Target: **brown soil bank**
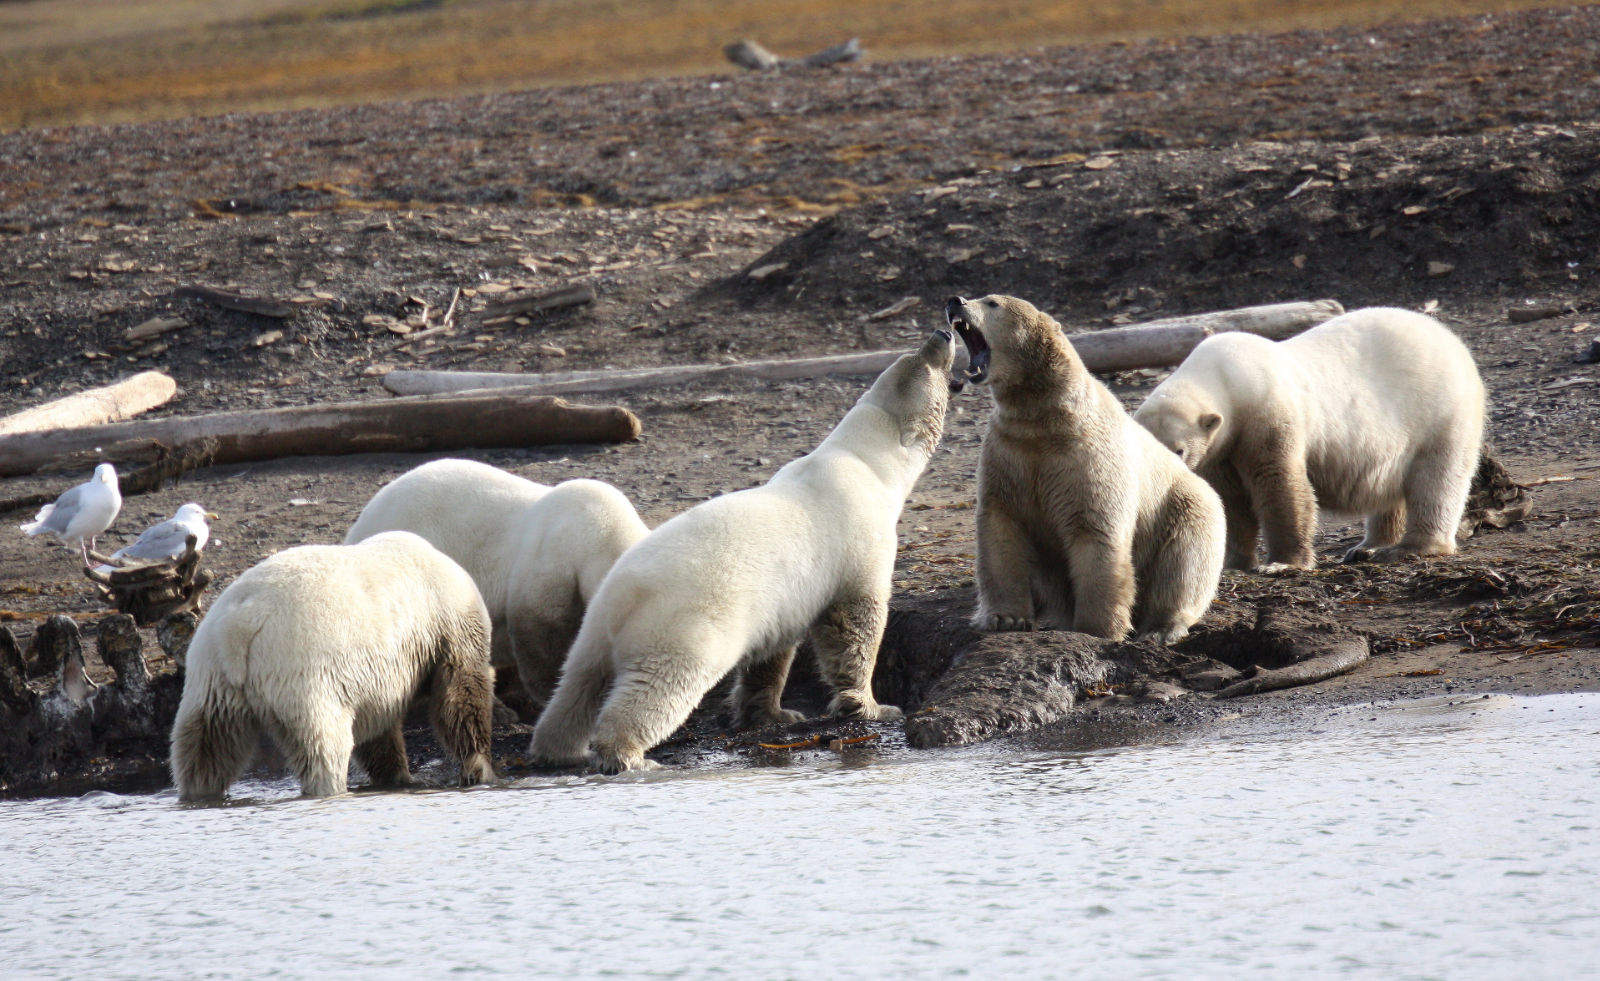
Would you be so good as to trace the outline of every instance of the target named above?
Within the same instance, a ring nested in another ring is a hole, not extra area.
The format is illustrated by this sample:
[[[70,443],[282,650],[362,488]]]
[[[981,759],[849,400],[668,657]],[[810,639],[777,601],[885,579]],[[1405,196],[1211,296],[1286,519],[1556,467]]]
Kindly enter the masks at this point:
[[[12,409],[148,366],[170,371],[182,388],[169,413],[375,396],[384,366],[546,370],[800,356],[911,344],[950,292],[1022,294],[1079,329],[1196,310],[1319,296],[1431,308],[1467,340],[1489,385],[1494,450],[1537,495],[1534,517],[1463,543],[1460,555],[1391,567],[1333,566],[1283,578],[1228,574],[1206,628],[1224,632],[1266,605],[1362,633],[1373,657],[1349,676],[1221,704],[1198,695],[1127,711],[1149,719],[1266,707],[1468,691],[1593,691],[1600,682],[1600,509],[1593,487],[1600,367],[1584,362],[1597,329],[1596,231],[1600,208],[1600,8],[1582,7],[1354,31],[1244,36],[582,88],[483,98],[0,135],[0,409]],[[622,487],[653,525],[706,496],[759,482],[821,438],[866,385],[862,378],[652,390],[619,397],[644,420],[644,438],[624,446],[535,448],[474,454],[536,480],[594,476]],[[206,468],[128,503],[106,543],[119,544],[191,498],[221,514],[207,558],[219,589],[266,554],[295,544],[337,541],[373,490],[420,459],[378,454]],[[971,392],[954,400],[946,436],[902,519],[894,633],[883,657],[917,685],[890,696],[914,707],[971,608],[973,474],[988,397]],[[51,613],[91,622],[102,614],[66,551],[0,534],[0,616],[25,648]],[[580,280],[596,286],[595,304],[508,322],[487,319],[480,306],[500,291]],[[173,294],[196,282],[289,301],[292,316],[264,319]],[[763,761],[781,733],[720,740],[709,719],[667,757],[688,760],[731,746]],[[466,295],[457,328],[417,343],[396,331],[425,304],[441,311],[457,288]],[[1079,692],[1061,730],[1125,709]],[[4,481],[4,499],[66,487],[75,473]],[[1318,547],[1329,558],[1355,539],[1354,528],[1330,516]],[[1145,395],[1154,371],[1110,379],[1130,406]],[[124,334],[154,316],[183,326],[139,343]],[[514,772],[524,734],[506,729],[501,764]],[[910,295],[920,302],[892,318],[862,317]],[[1508,307],[1551,316],[1511,322]],[[90,669],[106,678],[89,638]]]

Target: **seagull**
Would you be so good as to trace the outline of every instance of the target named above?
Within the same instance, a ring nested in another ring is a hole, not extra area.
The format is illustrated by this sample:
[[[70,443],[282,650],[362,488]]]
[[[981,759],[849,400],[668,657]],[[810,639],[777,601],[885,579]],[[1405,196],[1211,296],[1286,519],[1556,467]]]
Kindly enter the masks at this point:
[[[45,505],[37,514],[34,521],[20,526],[21,530],[31,536],[47,533],[55,535],[62,543],[79,546],[85,565],[88,565],[88,550],[93,547],[94,539],[112,524],[121,507],[121,496],[115,469],[109,462],[97,466],[91,479],[66,491],[52,504]]]
[[[142,532],[134,543],[111,554],[111,560],[124,559],[145,563],[169,561],[181,557],[185,551],[187,537],[192,534],[196,537],[195,551],[199,552],[204,548],[209,536],[208,519],[215,520],[218,516],[194,501],[181,506],[172,518],[153,525]],[[113,570],[113,565],[101,565],[96,569],[103,574]]]

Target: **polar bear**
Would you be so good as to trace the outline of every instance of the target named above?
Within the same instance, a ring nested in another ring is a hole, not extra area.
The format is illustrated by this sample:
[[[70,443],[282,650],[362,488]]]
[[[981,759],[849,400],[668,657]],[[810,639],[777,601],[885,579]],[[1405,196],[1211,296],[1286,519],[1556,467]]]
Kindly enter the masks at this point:
[[[980,452],[976,517],[978,608],[973,622],[981,630],[1030,630],[1042,622],[1110,639],[1121,639],[1132,630],[1165,644],[1180,640],[1209,607],[1220,577],[1225,535],[1223,508],[1215,493],[1128,416],[1114,395],[1089,373],[1058,324],[1024,300],[993,294],[976,300],[948,299],[945,314],[969,350],[969,379],[990,384],[995,404]]]
[[[424,687],[429,693],[434,730],[441,744],[460,761],[462,784],[491,782],[490,748],[493,675],[489,663],[489,618],[474,583],[459,566],[414,534],[392,531],[351,546],[308,545],[279,552],[246,571],[222,593],[195,633],[188,650],[183,691],[172,732],[172,768],[181,800],[219,800],[249,761],[262,728],[272,735],[296,772],[305,796],[343,794],[352,752],[378,787],[411,783],[401,725],[408,706]]]
[[[344,539],[348,545],[387,530],[407,530],[419,535],[461,565],[477,584],[492,619],[492,662],[500,670],[513,664],[533,704],[543,705],[558,682],[560,669],[589,602],[616,558],[649,531],[622,492],[604,482],[587,479],[570,480],[551,488],[477,461],[443,458],[422,465],[389,482],[369,501]]]
[[[1482,446],[1486,393],[1470,352],[1452,332],[1431,317],[1401,309],[1373,308],[1348,312],[1291,339],[1275,342],[1246,333],[1223,333],[1205,339],[1135,412],[1135,419],[1219,491],[1228,520],[1227,567],[1256,569],[1258,529],[1266,541],[1267,571],[1315,567],[1313,547],[1318,507],[1365,515],[1365,538],[1345,554],[1345,561],[1392,561],[1404,556],[1450,554]]]
[[[595,764],[607,773],[648,766],[643,754],[678,729],[707,692],[730,670],[742,669],[729,699],[738,724],[798,721],[800,714],[780,708],[780,699],[797,643],[809,634],[825,681],[834,689],[828,714],[871,719],[899,719],[900,709],[875,702],[871,678],[885,622],[896,550],[896,524],[904,502],[942,435],[955,337],[940,330],[885,370],[817,449],[781,468],[767,484],[713,498],[667,521],[618,560],[589,608],[555,693],[538,723],[529,750],[541,764],[565,766],[584,762],[592,739]]]

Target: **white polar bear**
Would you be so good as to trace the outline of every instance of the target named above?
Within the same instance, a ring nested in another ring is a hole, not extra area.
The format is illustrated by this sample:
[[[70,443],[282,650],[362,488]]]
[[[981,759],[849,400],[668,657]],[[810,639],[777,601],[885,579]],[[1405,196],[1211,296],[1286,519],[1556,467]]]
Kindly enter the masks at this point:
[[[524,688],[535,704],[543,705],[557,684],[560,669],[590,600],[617,557],[649,532],[624,494],[607,483],[586,479],[570,480],[551,488],[479,462],[443,458],[420,466],[387,483],[368,503],[344,539],[349,545],[383,531],[404,530],[418,534],[462,566],[477,584],[493,622],[492,661],[498,670],[514,664]]]
[[[278,742],[308,797],[345,793],[352,752],[378,787],[411,783],[401,726],[408,706],[427,687],[433,724],[439,742],[460,761],[462,784],[493,781],[490,753],[493,674],[488,659],[489,618],[472,580],[459,566],[415,535],[394,531],[352,546],[304,545],[275,554],[245,572],[223,592],[199,626],[189,646],[183,692],[172,733],[172,767],[181,800],[219,800],[252,757],[262,728]]]
[[[1482,446],[1486,394],[1470,352],[1454,333],[1430,317],[1401,309],[1370,308],[1349,312],[1281,343],[1244,333],[1225,333],[1206,338],[1136,412],[1134,417],[1216,489],[1224,502],[1228,526],[1228,567],[1255,569],[1258,529],[1265,539],[1268,570],[1315,567],[1313,548],[1318,507],[1365,515],[1365,538],[1345,555],[1345,561],[1392,561],[1402,556],[1450,554]]]
[[[870,683],[885,622],[896,550],[896,524],[906,497],[941,437],[954,347],[952,334],[941,330],[885,371],[816,450],[782,467],[766,485],[717,497],[669,520],[619,559],[590,606],[557,689],[535,729],[529,753],[546,766],[583,763],[592,739],[597,765],[608,773],[647,766],[643,753],[677,730],[713,685],[737,666],[743,669],[731,697],[737,722],[790,722],[801,716],[779,707],[782,691],[797,644],[809,634],[825,680],[834,690],[828,714],[875,719],[899,718],[899,709],[875,702]]]
[[[1222,568],[1225,533],[1224,511],[1217,495],[1134,422],[1108,388],[1091,375],[1057,322],[1020,298],[994,295],[968,301],[958,296],[947,300],[945,315],[970,350],[970,379],[991,384],[995,404],[980,454],[977,509],[977,628],[985,630],[1031,630],[1041,622],[1118,641],[1132,630],[1166,645],[1181,639],[1209,608]]]

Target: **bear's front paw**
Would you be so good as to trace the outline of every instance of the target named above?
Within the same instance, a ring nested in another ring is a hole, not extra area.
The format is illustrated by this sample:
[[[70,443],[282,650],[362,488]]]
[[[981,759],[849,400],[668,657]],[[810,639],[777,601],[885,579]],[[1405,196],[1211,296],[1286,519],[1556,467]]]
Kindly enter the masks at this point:
[[[641,752],[614,750],[597,748],[589,759],[592,768],[602,773],[614,775],[630,771],[647,771],[661,769],[661,763],[647,759]]]
[[[1354,564],[1367,562],[1373,560],[1376,550],[1359,546],[1347,550],[1342,559],[1343,564]]]
[[[903,719],[904,715],[903,711],[896,706],[879,704],[861,713],[862,718],[880,721],[891,721]]]
[[[1136,640],[1150,641],[1163,646],[1169,646],[1182,640],[1188,636],[1189,632],[1186,627],[1177,626],[1143,632],[1137,635]]]
[[[750,708],[738,714],[735,720],[735,727],[740,729],[757,727],[793,725],[805,721],[806,715],[798,711],[787,709],[764,709]]]
[[[1274,562],[1260,566],[1254,571],[1258,574],[1275,576],[1315,568],[1315,563],[1304,566],[1292,563]]]
[[[1029,618],[989,613],[977,615],[973,622],[975,628],[983,632],[1025,632],[1035,630],[1035,625],[1033,620]]]

